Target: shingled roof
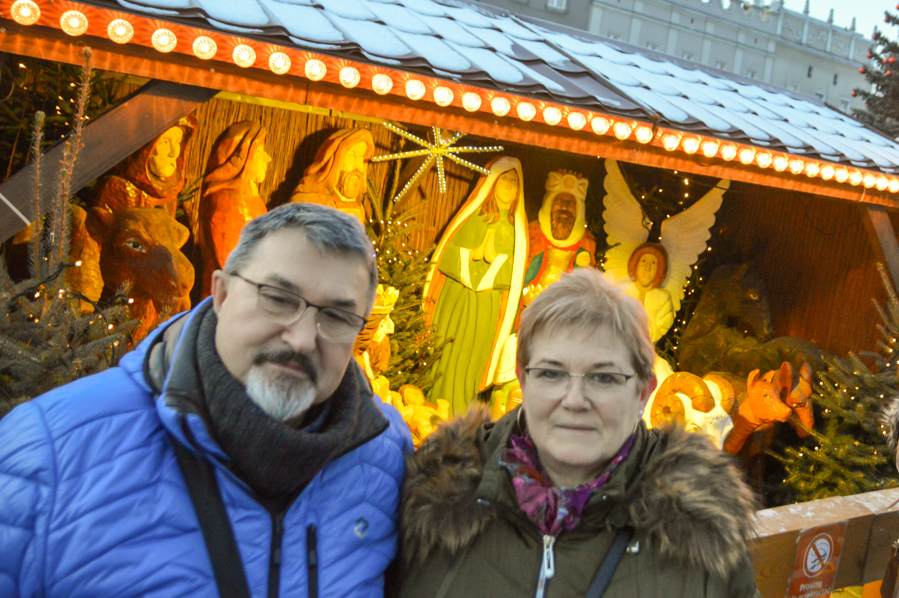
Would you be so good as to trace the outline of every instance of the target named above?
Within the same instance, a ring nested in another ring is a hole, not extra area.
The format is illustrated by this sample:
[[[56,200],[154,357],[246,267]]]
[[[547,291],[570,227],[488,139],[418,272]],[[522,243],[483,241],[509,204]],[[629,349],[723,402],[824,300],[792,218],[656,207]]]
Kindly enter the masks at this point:
[[[698,134],[813,159],[899,175],[899,144],[820,101],[723,71],[566,27],[521,17],[491,6],[459,0],[81,0],[85,4],[301,50],[508,94],[653,124],[671,130]]]

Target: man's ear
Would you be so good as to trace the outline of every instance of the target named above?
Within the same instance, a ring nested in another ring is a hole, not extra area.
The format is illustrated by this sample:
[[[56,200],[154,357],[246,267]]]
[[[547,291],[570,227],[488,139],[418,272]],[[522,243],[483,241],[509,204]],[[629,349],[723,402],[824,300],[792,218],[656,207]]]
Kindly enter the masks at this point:
[[[227,285],[229,276],[224,270],[216,270],[212,273],[211,286],[211,295],[213,299],[213,308],[217,315],[218,314],[225,299],[226,299],[228,292],[228,287]]]
[[[651,378],[645,384],[640,398],[640,402],[645,406],[648,400],[657,387],[658,383],[657,377],[654,373]]]

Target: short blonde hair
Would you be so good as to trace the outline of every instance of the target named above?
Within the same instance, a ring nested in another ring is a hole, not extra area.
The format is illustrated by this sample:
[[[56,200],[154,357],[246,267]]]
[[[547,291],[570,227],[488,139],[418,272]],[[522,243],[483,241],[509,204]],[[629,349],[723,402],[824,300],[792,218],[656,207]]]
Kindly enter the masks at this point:
[[[536,336],[546,329],[563,334],[576,330],[593,330],[607,323],[614,333],[630,351],[635,371],[641,390],[652,377],[656,352],[650,336],[646,311],[637,299],[624,293],[622,287],[612,282],[600,271],[592,267],[583,267],[565,275],[538,295],[522,313],[519,330],[516,363],[521,369],[527,365],[531,356],[531,344]]]

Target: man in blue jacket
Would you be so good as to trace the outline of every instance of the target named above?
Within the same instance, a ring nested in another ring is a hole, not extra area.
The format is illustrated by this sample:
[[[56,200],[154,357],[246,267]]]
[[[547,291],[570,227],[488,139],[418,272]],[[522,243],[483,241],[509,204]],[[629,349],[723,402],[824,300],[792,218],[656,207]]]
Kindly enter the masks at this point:
[[[383,572],[395,554],[397,504],[411,438],[396,410],[379,402],[350,353],[373,305],[378,275],[371,244],[357,219],[323,206],[296,203],[282,206],[248,223],[223,270],[213,273],[212,297],[159,329],[112,369],[57,389],[16,409],[0,421],[0,595],[5,598],[52,597],[374,597],[383,595]]]

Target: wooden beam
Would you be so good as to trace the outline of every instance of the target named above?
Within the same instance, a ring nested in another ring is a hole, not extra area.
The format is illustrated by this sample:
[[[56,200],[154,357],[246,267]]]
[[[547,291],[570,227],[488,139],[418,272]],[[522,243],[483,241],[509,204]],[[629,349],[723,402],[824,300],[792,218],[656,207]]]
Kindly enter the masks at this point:
[[[878,261],[882,262],[889,273],[894,286],[899,285],[899,244],[889,214],[883,206],[866,205],[860,207],[864,211],[862,217]]]
[[[78,158],[72,178],[72,193],[76,192],[131,154],[215,95],[216,90],[162,81],[152,81],[126,100],[85,125],[82,135],[83,148]],[[60,142],[42,155],[40,211],[34,210],[34,167],[31,163],[0,185],[0,242],[5,241],[30,224],[36,213],[42,214],[46,212],[56,190],[57,165],[63,157],[64,142]]]

